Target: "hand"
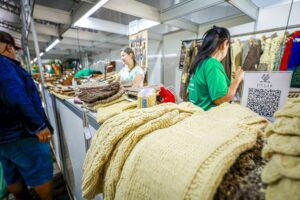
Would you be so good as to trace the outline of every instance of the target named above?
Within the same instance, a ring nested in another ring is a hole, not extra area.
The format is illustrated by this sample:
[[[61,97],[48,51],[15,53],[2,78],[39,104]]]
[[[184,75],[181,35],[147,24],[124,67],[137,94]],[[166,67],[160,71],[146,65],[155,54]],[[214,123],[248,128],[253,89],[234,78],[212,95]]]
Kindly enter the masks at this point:
[[[234,74],[235,75],[235,79],[237,79],[240,83],[244,78],[244,71],[240,68],[242,67],[237,67],[237,68]]]
[[[51,140],[52,136],[50,130],[47,128],[44,129],[38,133],[36,134],[40,142],[49,142]]]

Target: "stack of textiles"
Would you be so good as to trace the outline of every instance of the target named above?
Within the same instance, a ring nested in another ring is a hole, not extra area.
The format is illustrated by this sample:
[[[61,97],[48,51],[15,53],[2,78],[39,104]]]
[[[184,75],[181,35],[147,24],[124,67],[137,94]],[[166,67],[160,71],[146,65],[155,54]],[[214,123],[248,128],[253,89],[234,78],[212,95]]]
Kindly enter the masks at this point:
[[[276,119],[275,122],[266,129],[266,133],[268,137],[267,144],[263,149],[263,155],[268,161],[261,175],[263,182],[267,183],[268,185],[266,192],[266,200],[280,200],[284,199],[295,200],[300,200],[300,98],[295,98],[288,102],[281,110],[277,111],[274,115]]]
[[[103,192],[105,199],[174,199],[199,199],[203,200],[212,199],[224,175],[241,153],[251,148],[256,144],[257,136],[262,133],[261,129],[266,126],[268,121],[248,109],[236,104],[223,104],[206,112],[188,103],[178,104],[167,103],[149,108],[124,112],[106,121],[98,131],[93,140],[85,160],[82,189],[84,198],[91,199],[99,192]]]
[[[102,86],[94,88],[89,88],[81,89],[81,93],[77,97],[83,102],[85,107],[93,109],[95,105],[109,103],[116,100],[121,98],[124,93],[123,89],[118,82],[114,82],[106,86]]]
[[[137,102],[135,101],[129,101],[125,99],[121,101],[113,104],[111,105],[106,105],[108,106],[98,108],[97,111],[96,121],[100,124],[104,123],[104,122],[110,118],[123,112],[129,110],[137,108]]]

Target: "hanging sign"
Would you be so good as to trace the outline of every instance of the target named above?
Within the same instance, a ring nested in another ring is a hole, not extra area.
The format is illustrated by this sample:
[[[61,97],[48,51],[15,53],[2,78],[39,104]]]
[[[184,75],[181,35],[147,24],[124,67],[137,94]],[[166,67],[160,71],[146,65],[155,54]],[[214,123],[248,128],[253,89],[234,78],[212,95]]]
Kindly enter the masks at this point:
[[[288,95],[290,87],[292,72],[245,72],[244,82],[241,103],[241,105],[245,106],[249,108],[260,115],[267,118],[272,121],[274,121],[273,114],[287,102]]]

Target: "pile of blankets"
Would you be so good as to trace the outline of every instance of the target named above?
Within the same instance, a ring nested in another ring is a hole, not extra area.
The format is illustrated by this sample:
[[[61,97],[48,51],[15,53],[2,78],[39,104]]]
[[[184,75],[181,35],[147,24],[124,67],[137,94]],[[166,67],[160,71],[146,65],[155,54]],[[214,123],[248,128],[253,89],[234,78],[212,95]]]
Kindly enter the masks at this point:
[[[105,104],[118,101],[122,96],[124,94],[124,90],[122,86],[118,82],[114,82],[110,84],[109,85],[96,87],[88,88],[81,88],[81,92],[78,96],[79,99],[83,102],[84,102],[84,106],[92,110],[96,110],[98,105]]]
[[[83,172],[82,190],[84,198],[91,199],[97,194],[103,192],[106,199],[212,199],[223,177],[241,153],[253,147],[256,143],[257,137],[267,125],[267,121],[247,108],[234,104],[224,104],[205,112],[199,108],[189,103],[176,104],[166,103],[149,108],[125,111],[105,121],[94,137],[84,163]]]
[[[277,111],[274,115],[276,119],[275,122],[266,129],[266,133],[268,136],[267,145],[263,149],[263,157],[269,160],[262,173],[262,180],[268,184],[266,192],[266,200],[280,200],[284,199],[295,200],[300,200],[300,98],[295,98],[288,102],[281,110]]]

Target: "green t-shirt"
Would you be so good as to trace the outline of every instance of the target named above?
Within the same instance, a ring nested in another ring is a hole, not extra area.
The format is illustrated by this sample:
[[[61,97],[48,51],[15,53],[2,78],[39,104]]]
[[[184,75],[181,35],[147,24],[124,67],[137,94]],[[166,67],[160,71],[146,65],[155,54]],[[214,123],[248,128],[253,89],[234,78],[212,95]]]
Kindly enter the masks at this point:
[[[75,74],[75,78],[80,78],[84,76],[88,76],[94,73],[95,71],[88,68],[84,69],[83,69],[78,72]]]
[[[223,65],[217,59],[210,57],[202,62],[201,66],[198,65],[195,74],[191,78],[188,86],[189,98],[190,102],[200,107],[206,111],[215,106],[217,106],[212,102],[215,100],[226,95],[228,91],[228,88],[230,84],[230,81],[227,76],[224,69]]]

